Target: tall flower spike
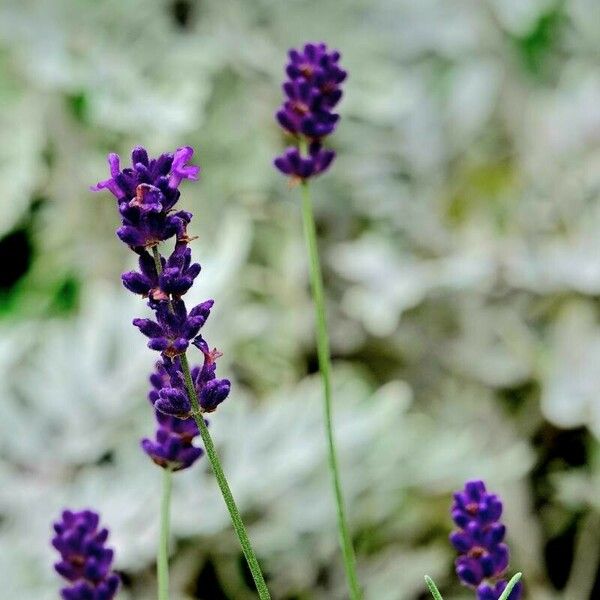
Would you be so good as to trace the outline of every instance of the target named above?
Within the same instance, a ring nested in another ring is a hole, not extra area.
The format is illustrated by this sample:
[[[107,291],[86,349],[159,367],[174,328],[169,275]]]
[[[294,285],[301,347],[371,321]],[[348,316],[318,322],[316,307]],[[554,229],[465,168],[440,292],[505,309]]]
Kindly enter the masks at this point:
[[[451,510],[452,519],[458,527],[450,536],[450,541],[459,553],[455,565],[457,574],[462,583],[476,590],[478,600],[498,600],[507,584],[505,577],[509,562],[509,548],[503,541],[507,529],[500,521],[503,508],[501,500],[494,494],[488,493],[483,481],[474,480],[466,483],[464,489],[454,494],[454,500]],[[522,584],[519,582],[510,593],[508,600],[520,600],[522,592]]]
[[[357,573],[355,556],[348,524],[338,463],[333,423],[330,346],[324,297],[324,288],[316,237],[316,227],[308,183],[310,179],[326,171],[335,159],[335,151],[322,149],[323,138],[333,132],[339,120],[339,115],[331,111],[343,95],[340,86],[348,74],[339,67],[340,52],[330,51],[324,43],[307,43],[302,50],[290,49],[286,72],[289,80],[283,83],[284,101],[282,106],[276,113],[276,119],[286,132],[294,135],[295,145],[286,149],[282,155],[274,159],[274,165],[280,172],[290,177],[290,184],[301,183],[304,230],[308,253],[310,281],[315,313],[317,353],[323,387],[324,421],[327,443],[328,463],[335,500],[338,529],[346,576],[351,600],[360,600],[362,596]]]
[[[200,265],[192,263],[187,230],[192,214],[185,211],[172,211],[180,195],[178,188],[184,179],[198,179],[199,167],[188,164],[194,150],[187,146],[151,159],[144,148],[136,147],[132,152],[132,167],[121,169],[119,155],[109,154],[110,178],[92,187],[93,191],[109,190],[116,198],[118,211],[123,222],[116,235],[139,255],[139,271],[124,272],[122,279],[124,286],[132,292],[148,298],[148,305],[155,313],[155,319],[139,318],[133,322],[149,340],[148,347],[161,353],[161,363],[152,377],[153,390],[150,395],[158,425],[155,438],[141,440],[142,449],[160,466],[164,468],[160,540],[157,555],[158,593],[160,600],[168,599],[168,532],[171,485],[171,471],[187,468],[199,458],[203,451],[191,444],[196,435],[200,435],[259,594],[260,600],[270,600],[270,595],[240,514],[230,490],[205,421],[201,413],[213,411],[229,395],[230,381],[216,379],[214,362],[220,353],[209,350],[199,333],[210,313],[214,301],[207,300],[188,311],[182,297],[190,288],[200,271]],[[203,366],[190,370],[186,352],[191,342],[203,352]],[[162,258],[158,245],[175,236],[174,248],[168,259]]]
[[[332,111],[342,97],[341,83],[347,78],[347,73],[339,65],[340,53],[334,50],[330,51],[324,43],[306,43],[302,50],[289,50],[289,62],[286,67],[286,73],[289,79],[282,85],[285,98],[281,107],[276,113],[276,119],[285,131],[295,136],[300,147],[289,147],[285,153],[274,160],[274,165],[284,174],[290,176],[294,180],[304,180],[319,175],[328,169],[335,157],[335,151],[322,149],[322,139],[334,132],[340,116]],[[301,149],[308,148],[308,154],[303,157]]]
[[[55,534],[51,543],[61,556],[61,560],[54,565],[57,572],[71,584],[61,590],[61,597],[65,600],[111,600],[116,596],[120,583],[120,577],[111,570],[114,552],[104,546],[110,532],[105,528],[99,528],[100,519],[98,514],[90,510],[75,512],[66,509],[62,514],[61,520],[53,524]]]

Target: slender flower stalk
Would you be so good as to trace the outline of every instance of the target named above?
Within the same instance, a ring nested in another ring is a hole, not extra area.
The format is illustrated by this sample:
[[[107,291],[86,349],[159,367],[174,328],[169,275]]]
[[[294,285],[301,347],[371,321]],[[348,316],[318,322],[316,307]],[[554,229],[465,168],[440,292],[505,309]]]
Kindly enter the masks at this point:
[[[169,600],[169,563],[168,556],[170,521],[170,505],[172,486],[172,473],[171,469],[163,469],[163,486],[161,504],[160,536],[157,557],[158,600]]]
[[[275,168],[289,177],[292,184],[301,183],[303,226],[309,261],[310,282],[315,311],[317,352],[323,387],[325,432],[327,441],[328,464],[335,498],[338,530],[348,586],[352,600],[359,600],[362,596],[357,574],[355,556],[347,520],[338,462],[332,415],[331,362],[322,272],[318,252],[316,230],[309,184],[309,179],[326,171],[335,159],[335,152],[323,148],[322,139],[333,132],[340,116],[331,112],[342,96],[340,85],[348,75],[339,66],[340,52],[329,51],[326,45],[307,43],[301,51],[290,49],[286,72],[289,78],[283,85],[285,100],[275,117],[286,132],[293,135],[296,144],[274,160]]]
[[[174,154],[163,154],[152,160],[144,148],[136,146],[132,153],[132,167],[121,169],[119,155],[109,154],[110,178],[93,186],[92,191],[109,190],[116,198],[123,225],[117,229],[117,236],[139,256],[139,270],[122,274],[123,285],[130,291],[148,299],[148,305],[155,313],[155,320],[142,318],[134,319],[133,323],[149,340],[147,346],[161,354],[150,380],[153,388],[149,395],[158,425],[155,440],[142,439],[142,447],[155,463],[169,472],[188,468],[203,454],[203,450],[193,445],[194,437],[200,435],[259,594],[260,600],[270,600],[268,589],[210,435],[204,413],[213,412],[230,395],[230,380],[216,378],[216,361],[222,354],[215,349],[211,349],[199,332],[209,317],[214,301],[208,300],[188,310],[182,297],[190,288],[201,269],[200,264],[192,263],[187,228],[193,214],[186,211],[175,211],[174,206],[180,197],[179,186],[184,179],[197,179],[200,169],[196,166],[187,164],[193,155],[192,147],[179,148]],[[157,568],[159,577],[159,600],[168,599],[168,574],[167,553],[170,491],[170,474],[165,476],[161,514],[161,535]],[[190,368],[186,352],[191,346],[197,347],[203,358],[202,364]],[[174,247],[167,259],[161,255],[158,245],[175,237]]]
[[[425,580],[429,590],[431,593],[434,600],[443,600],[442,596],[433,580],[428,576],[425,576]]]
[[[315,223],[313,214],[309,184],[305,181],[301,184],[302,192],[302,208],[304,231],[309,259],[309,267],[311,286],[315,310],[318,360],[321,374],[324,398],[324,419],[327,442],[328,461],[336,503],[337,519],[340,541],[348,583],[353,599],[361,598],[361,593],[356,570],[356,564],[354,551],[348,526],[339,468],[333,426],[332,405],[331,369],[330,346],[327,325],[325,301],[322,276],[318,252]]]

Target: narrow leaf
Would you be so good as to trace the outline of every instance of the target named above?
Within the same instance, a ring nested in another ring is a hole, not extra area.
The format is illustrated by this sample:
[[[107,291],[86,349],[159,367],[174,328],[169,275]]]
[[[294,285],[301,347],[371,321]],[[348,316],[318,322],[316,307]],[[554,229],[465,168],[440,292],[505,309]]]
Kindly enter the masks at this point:
[[[430,577],[426,575],[425,578],[426,583],[434,599],[435,600],[443,600],[443,599],[436,585]]]
[[[518,582],[521,578],[522,577],[522,573],[516,573],[510,581],[498,600],[507,600],[513,588]]]

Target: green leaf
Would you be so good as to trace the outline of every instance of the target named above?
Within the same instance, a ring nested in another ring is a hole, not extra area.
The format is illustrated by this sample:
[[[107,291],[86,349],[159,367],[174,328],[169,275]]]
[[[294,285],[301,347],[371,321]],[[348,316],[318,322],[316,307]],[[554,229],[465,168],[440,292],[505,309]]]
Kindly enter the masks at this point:
[[[434,599],[435,600],[443,600],[443,599],[436,585],[430,577],[426,575],[425,578],[426,583]]]
[[[518,582],[521,578],[523,574],[519,572],[510,580],[507,586],[502,594],[498,600],[507,600],[507,599],[511,592],[513,588]]]

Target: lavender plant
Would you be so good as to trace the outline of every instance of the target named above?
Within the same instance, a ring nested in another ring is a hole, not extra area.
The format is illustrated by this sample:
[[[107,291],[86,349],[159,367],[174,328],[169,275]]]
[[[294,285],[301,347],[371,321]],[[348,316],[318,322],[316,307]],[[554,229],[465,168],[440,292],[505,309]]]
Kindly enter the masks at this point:
[[[75,512],[66,509],[61,516],[61,520],[53,524],[55,533],[51,543],[60,554],[61,560],[54,565],[56,571],[71,584],[61,590],[62,600],[112,600],[116,595],[120,585],[120,578],[112,569],[114,551],[105,546],[110,531],[105,528],[99,528],[100,518],[98,514],[90,510]]]
[[[478,480],[467,481],[463,490],[455,493],[451,513],[452,519],[458,528],[450,536],[450,541],[459,554],[455,564],[457,576],[463,584],[475,590],[477,600],[520,600],[522,595],[521,573],[516,574],[508,583],[505,577],[509,562],[509,548],[504,542],[506,527],[500,520],[503,508],[500,498],[495,494],[487,492],[485,482]],[[441,595],[435,584],[430,578],[426,576],[426,582],[435,600],[442,600]]]
[[[161,357],[150,380],[152,385],[149,398],[155,410],[158,427],[154,440],[142,439],[142,448],[164,471],[161,511],[161,533],[157,558],[157,572],[159,584],[159,600],[168,600],[168,543],[171,472],[190,467],[204,452],[192,444],[193,439],[200,434],[261,599],[270,598],[262,573],[222,468],[203,415],[214,411],[230,394],[230,381],[216,378],[216,360],[221,354],[215,349],[211,350],[200,332],[208,317],[214,302],[208,300],[188,310],[182,297],[190,288],[201,269],[200,265],[192,262],[187,229],[193,215],[186,211],[175,211],[174,207],[180,196],[179,186],[184,179],[197,180],[200,171],[199,167],[188,164],[193,155],[192,147],[179,148],[174,154],[166,153],[152,160],[143,147],[135,147],[132,152],[132,167],[121,169],[119,155],[109,154],[110,178],[93,186],[92,191],[109,190],[116,198],[122,224],[117,230],[117,236],[139,256],[139,271],[124,272],[121,280],[128,290],[145,298],[156,319],[138,318],[132,322],[149,339],[148,347],[160,353]],[[203,355],[203,364],[190,369],[186,353],[191,344]],[[158,245],[175,237],[174,247],[167,259],[161,255]]]
[[[332,418],[330,343],[328,335],[323,280],[317,246],[316,229],[308,180],[328,170],[335,157],[335,151],[323,148],[323,139],[334,131],[340,116],[332,111],[342,97],[341,85],[348,75],[339,65],[341,54],[335,50],[329,50],[325,43],[306,43],[302,50],[290,49],[289,60],[285,70],[288,78],[283,84],[285,100],[275,116],[285,131],[293,137],[294,145],[287,148],[283,154],[274,160],[274,164],[279,171],[290,177],[291,184],[300,183],[302,192],[302,208],[305,237],[309,259],[311,287],[315,309],[318,359],[323,384],[324,400],[324,417],[328,451],[328,458],[336,504],[338,529],[348,585],[353,600],[359,599],[362,595],[356,571],[356,562],[348,525],[338,463]]]

